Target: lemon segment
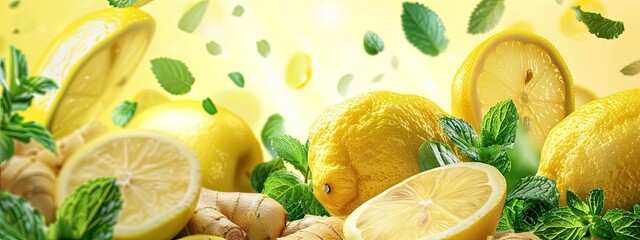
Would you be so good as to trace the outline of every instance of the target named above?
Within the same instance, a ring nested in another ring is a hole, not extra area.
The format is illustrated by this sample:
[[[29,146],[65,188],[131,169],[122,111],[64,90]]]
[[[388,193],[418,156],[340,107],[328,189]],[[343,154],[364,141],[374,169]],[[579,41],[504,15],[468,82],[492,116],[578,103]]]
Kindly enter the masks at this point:
[[[99,177],[115,177],[122,193],[123,207],[114,232],[114,238],[119,239],[168,239],[176,235],[187,222],[193,213],[200,189],[200,170],[198,162],[194,154],[181,144],[165,136],[156,133],[137,131],[126,131],[107,135],[93,142],[73,156],[63,167],[58,177],[57,198],[58,202],[62,202],[66,196],[71,195],[76,188],[87,181]]]
[[[312,76],[311,59],[309,55],[303,52],[298,52],[291,57],[286,67],[285,74],[285,79],[288,86],[293,89],[300,89],[304,87],[308,83]]]
[[[498,223],[506,195],[506,184],[504,178],[498,170],[491,166],[481,163],[459,163],[433,169],[417,174],[390,188],[360,206],[346,220],[344,230],[346,239],[486,239],[486,236],[493,234]]]

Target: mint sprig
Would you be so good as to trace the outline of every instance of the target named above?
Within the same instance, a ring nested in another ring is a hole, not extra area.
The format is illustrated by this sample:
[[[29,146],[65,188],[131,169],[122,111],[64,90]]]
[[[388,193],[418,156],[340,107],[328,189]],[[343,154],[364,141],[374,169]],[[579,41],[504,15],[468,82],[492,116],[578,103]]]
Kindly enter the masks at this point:
[[[112,120],[115,125],[124,127],[129,121],[132,118],[136,111],[137,107],[137,102],[125,101],[124,102],[115,107],[112,113]]]
[[[449,39],[444,35],[445,29],[444,25],[438,15],[430,9],[420,3],[416,3],[404,2],[402,6],[403,8],[403,12],[401,16],[403,30],[406,38],[413,46],[417,48],[423,53],[432,56],[437,56],[447,48]]]
[[[467,32],[471,34],[475,34],[488,32],[496,26],[500,20],[504,12],[505,7],[504,4],[504,0],[482,0],[475,8],[470,17],[468,25]]]
[[[624,25],[621,21],[616,21],[602,17],[601,14],[582,11],[580,6],[575,6],[571,8],[576,14],[576,19],[586,25],[590,33],[594,34],[597,38],[612,39],[616,38],[625,31]]]

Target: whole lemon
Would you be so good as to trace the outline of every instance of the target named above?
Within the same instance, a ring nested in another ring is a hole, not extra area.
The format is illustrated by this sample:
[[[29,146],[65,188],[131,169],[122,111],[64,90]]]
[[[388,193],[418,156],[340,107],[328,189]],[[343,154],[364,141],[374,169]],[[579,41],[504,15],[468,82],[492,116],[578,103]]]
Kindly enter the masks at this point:
[[[620,208],[631,210],[634,204],[640,203],[640,172],[638,168],[640,164],[640,89],[633,89],[607,96],[590,102],[579,108],[556,126],[550,133],[542,149],[539,169],[537,174],[547,177],[556,181],[558,189],[561,193],[561,203],[564,203],[565,193],[568,188],[583,198],[594,188],[603,188],[605,192],[605,209]]]
[[[330,107],[312,124],[309,136],[309,155],[308,162],[313,178],[313,193],[331,215],[344,216],[349,214],[361,204],[392,186],[419,172],[418,159],[418,148],[427,140],[440,141],[451,147],[450,142],[437,119],[450,116],[433,102],[420,96],[381,91],[364,94]]]
[[[263,161],[261,146],[248,125],[240,118],[220,106],[217,106],[218,112],[213,115],[208,114],[203,108],[199,101],[174,101],[160,104],[152,107],[137,115],[128,123],[127,128],[136,129],[149,129],[167,133],[190,148],[197,155],[202,171],[202,186],[213,190],[224,191],[254,192],[250,182],[251,171],[257,164]]]

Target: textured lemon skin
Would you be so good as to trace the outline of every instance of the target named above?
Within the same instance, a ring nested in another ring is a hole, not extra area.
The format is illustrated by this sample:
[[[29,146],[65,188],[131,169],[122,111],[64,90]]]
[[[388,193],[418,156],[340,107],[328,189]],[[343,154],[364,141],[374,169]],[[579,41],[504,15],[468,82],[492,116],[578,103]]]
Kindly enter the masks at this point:
[[[640,172],[638,168],[640,164],[640,89],[632,89],[604,97],[590,102],[581,107],[558,124],[550,133],[542,149],[539,169],[537,174],[547,177],[556,181],[558,189],[561,193],[561,204],[565,203],[566,190],[571,190],[584,198],[593,188],[603,188],[605,192],[605,209],[620,208],[631,210],[634,204],[640,203]]]
[[[332,216],[346,216],[363,203],[388,188],[419,172],[418,163],[418,150],[421,144],[428,140],[443,142],[453,149],[452,145],[444,133],[438,119],[449,115],[428,99],[419,96],[381,91],[364,94],[330,107],[316,119],[310,130],[309,139],[309,167],[313,176],[313,193]],[[328,193],[322,192],[325,185],[330,189]]]
[[[202,174],[202,186],[209,189],[223,191],[254,192],[250,182],[251,172],[255,166],[263,161],[262,153],[260,144],[248,125],[240,118],[218,105],[218,112],[212,116],[203,109],[200,101],[176,101],[163,103],[149,108],[132,119],[126,127],[130,129],[149,129],[167,133],[190,148],[197,156],[201,164]]]

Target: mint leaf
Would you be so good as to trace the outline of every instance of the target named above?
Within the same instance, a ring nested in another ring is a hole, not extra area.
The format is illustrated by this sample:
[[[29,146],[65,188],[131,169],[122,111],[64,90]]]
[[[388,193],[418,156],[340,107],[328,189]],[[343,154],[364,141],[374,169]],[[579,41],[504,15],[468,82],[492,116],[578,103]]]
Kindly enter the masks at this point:
[[[42,240],[46,239],[46,230],[44,217],[35,209],[30,205],[28,201],[23,198],[12,195],[9,191],[0,191],[0,235],[3,239],[12,240],[33,239],[38,240]]]
[[[221,55],[223,51],[222,48],[217,42],[213,41],[209,41],[206,45],[207,52],[212,55],[215,56]]]
[[[539,200],[545,203],[552,208],[557,208],[560,195],[556,187],[556,183],[551,179],[547,178],[543,176],[530,176],[521,179],[517,182],[513,190],[507,195],[507,200],[515,199],[530,200],[534,199]]]
[[[372,83],[376,83],[381,81],[382,80],[383,80],[385,74],[383,73],[381,73],[377,75],[373,78]]]
[[[50,91],[58,88],[58,86],[56,82],[52,79],[44,77],[28,77],[30,78],[22,79],[20,80],[21,86],[26,92],[33,93],[41,95],[43,95]]]
[[[499,231],[505,231],[510,230],[517,233],[527,231],[528,227],[525,226],[523,229],[521,226],[519,230],[516,225],[521,219],[516,216],[520,215],[524,207],[525,201],[517,199],[513,199],[513,200],[505,202],[500,220],[498,226],[496,230]],[[534,219],[533,224],[527,224],[530,226],[536,223],[537,219]]]
[[[576,215],[580,216],[584,216],[589,214],[589,209],[588,205],[583,202],[575,193],[567,189],[566,194],[566,201],[567,205]]]
[[[202,101],[202,105],[204,110],[210,115],[215,115],[218,111],[216,107],[212,101],[208,96],[207,98]]]
[[[55,142],[50,132],[44,127],[40,124],[34,121],[30,122],[22,123],[22,129],[27,132],[28,136],[35,141],[40,144],[48,150],[56,155],[57,155],[57,147]]]
[[[109,4],[110,5],[117,8],[124,8],[133,6],[133,5],[139,1],[140,0],[108,0]]]
[[[267,179],[262,193],[267,195],[272,198],[283,206],[287,212],[288,216],[288,221],[292,221],[300,219],[308,214],[313,215],[326,216],[328,214],[322,205],[317,200],[313,194],[309,185],[302,183],[296,175],[284,169],[273,172]]]
[[[338,92],[341,96],[346,97],[347,95],[348,90],[349,86],[354,78],[355,77],[351,74],[345,74],[344,76],[339,79],[337,87]]]
[[[539,218],[540,224],[533,234],[543,239],[580,239],[586,236],[589,228],[582,219],[578,216],[569,208],[563,207],[546,213]]]
[[[264,58],[265,58],[269,56],[271,51],[270,45],[268,41],[264,39],[261,40],[256,42],[256,46],[260,55]]]
[[[603,219],[601,216],[597,215],[592,215],[591,223],[592,223],[589,228],[589,233],[595,237],[602,239],[612,239],[615,237],[615,233],[613,229],[612,224],[608,221]]]
[[[560,194],[557,190],[555,182],[552,180],[542,176],[530,176],[521,179],[517,182],[513,190],[508,194],[502,216],[500,220],[499,230],[511,230],[515,232],[526,232],[534,230],[538,223],[538,219],[544,214],[558,207],[558,201]]]
[[[439,142],[431,141],[427,141],[421,145],[418,151],[418,158],[419,168],[420,172],[425,171],[442,166],[454,163],[459,163],[460,161],[452,151],[444,144]]]
[[[640,73],[640,60],[638,60],[626,66],[619,71],[624,75],[629,76],[633,76],[639,73]]]
[[[15,9],[19,7],[20,4],[20,0],[16,0],[12,1],[9,5],[10,10],[11,9]]]
[[[262,193],[267,195],[275,199],[279,198],[282,194],[290,188],[298,184],[302,183],[301,179],[295,174],[285,169],[281,169],[273,172],[269,175],[264,183],[264,187],[263,188]]]
[[[235,84],[241,88],[243,88],[245,83],[245,81],[243,75],[239,72],[231,72],[233,73],[229,73],[228,76]]]
[[[11,57],[9,63],[9,67],[8,72],[10,77],[11,76],[14,78],[7,79],[10,87],[11,87],[10,91],[13,96],[17,96],[16,91],[20,90],[19,86],[18,88],[20,79],[24,79],[28,78],[29,71],[28,66],[25,55],[22,52],[22,51],[11,45],[10,50]]]
[[[375,33],[371,31],[367,31],[364,36],[363,41],[363,45],[366,52],[370,55],[374,56],[383,51],[384,49],[384,44],[381,38]]]
[[[508,173],[511,169],[511,162],[508,158],[506,150],[511,148],[510,147],[498,145],[491,145],[493,146],[479,148],[477,153],[481,163],[483,162],[495,167],[501,172],[503,176]]]
[[[0,164],[10,159],[14,154],[15,148],[14,143],[12,138],[6,134],[4,130],[0,132]]]
[[[473,34],[484,33],[492,29],[497,25],[503,14],[505,8],[504,4],[504,0],[482,0],[475,8],[470,17],[467,30],[468,33]]]
[[[508,146],[514,143],[518,124],[519,115],[516,107],[512,100],[509,100],[500,102],[490,108],[486,115],[484,117],[481,124],[481,144],[486,147],[494,145],[503,145]]]
[[[188,68],[184,63],[178,60],[167,58],[156,58],[151,60],[151,70],[162,87],[164,89],[168,92],[175,95],[181,95],[189,92],[195,80]]]
[[[616,235],[615,239],[627,239],[631,240],[634,239],[640,239],[640,216],[628,211],[620,209],[614,209],[607,211],[603,217],[603,219],[610,222]]]
[[[104,177],[91,180],[81,185],[69,196],[64,201],[56,213],[56,222],[53,226],[57,239],[112,239],[114,228],[117,222],[122,206],[121,192],[116,182],[115,178],[108,178]]]
[[[197,3],[189,10],[182,16],[178,24],[178,28],[184,32],[191,33],[198,27],[202,20],[207,9],[209,2],[208,0],[204,0]]]
[[[289,221],[294,221],[303,218],[305,214],[304,210],[306,202],[303,197],[310,192],[309,186],[302,184],[298,184],[289,188],[280,195],[272,198],[281,204],[285,209],[287,213],[288,218],[286,219]]]
[[[123,127],[126,125],[133,116],[137,108],[137,103],[135,102],[125,101],[117,106],[116,107],[112,112],[112,120],[115,125]]]
[[[465,121],[461,119],[454,117],[446,117],[438,119],[442,126],[445,133],[452,142],[461,150],[466,154],[468,152],[476,151],[476,148],[479,147],[479,142],[478,137],[475,131],[471,125]]]
[[[244,8],[240,5],[236,5],[238,6],[235,6],[232,12],[232,15],[236,17],[240,17],[242,16],[244,12]]]
[[[268,151],[272,157],[277,157],[276,153],[273,151],[271,143],[271,137],[277,135],[281,135],[285,134],[284,120],[282,116],[278,114],[272,114],[267,120],[261,131],[261,139],[264,146]]]
[[[252,186],[256,192],[262,192],[264,188],[264,184],[271,173],[285,168],[284,163],[282,159],[273,159],[273,160],[265,162],[260,163],[254,167],[250,178]]]
[[[585,12],[581,10],[580,6],[575,6],[571,8],[576,14],[576,19],[586,25],[590,33],[595,34],[598,38],[611,39],[616,38],[625,31],[623,22],[616,21],[602,17],[601,15],[597,13]]]
[[[602,213],[603,208],[604,204],[604,190],[602,189],[594,189],[589,192],[586,199],[589,208],[589,212],[594,215],[601,215]]]
[[[634,213],[640,217],[640,204],[636,204],[634,207]]]
[[[277,135],[271,137],[271,144],[274,151],[277,155],[285,161],[293,165],[295,169],[301,172],[303,176],[307,176],[308,160],[308,151],[300,141],[290,136],[286,135]]]
[[[560,6],[562,4],[564,0],[556,0],[556,1]]]
[[[408,41],[426,55],[436,56],[446,49],[449,41],[444,34],[445,28],[439,16],[430,9],[419,3],[403,2],[403,12],[401,16],[403,30]]]

